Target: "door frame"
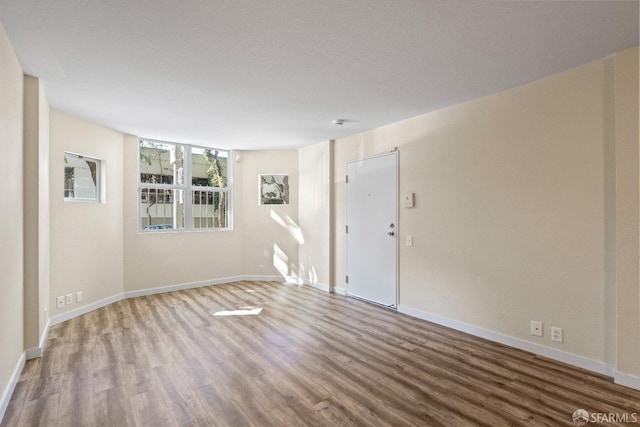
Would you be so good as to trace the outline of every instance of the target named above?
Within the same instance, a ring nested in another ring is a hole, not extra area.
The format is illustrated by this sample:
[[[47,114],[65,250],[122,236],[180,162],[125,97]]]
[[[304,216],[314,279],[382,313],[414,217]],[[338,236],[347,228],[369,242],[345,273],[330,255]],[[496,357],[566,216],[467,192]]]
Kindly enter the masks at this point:
[[[345,175],[348,176],[347,169],[349,163],[354,163],[368,160],[386,156],[394,156],[395,160],[394,164],[395,170],[395,214],[396,220],[394,228],[395,232],[395,244],[394,248],[395,252],[395,271],[393,275],[395,279],[395,305],[388,305],[349,294],[349,285],[348,280],[345,284],[345,295],[349,297],[367,302],[378,306],[396,311],[398,310],[399,300],[399,232],[400,228],[399,193],[400,188],[399,175],[399,152],[397,148],[389,152],[373,155],[351,160],[345,161]],[[349,274],[349,234],[345,228],[346,237],[345,242],[345,270],[347,278]],[[345,187],[345,223],[348,228],[349,208],[349,204],[348,189]],[[347,181],[344,185],[348,185]]]

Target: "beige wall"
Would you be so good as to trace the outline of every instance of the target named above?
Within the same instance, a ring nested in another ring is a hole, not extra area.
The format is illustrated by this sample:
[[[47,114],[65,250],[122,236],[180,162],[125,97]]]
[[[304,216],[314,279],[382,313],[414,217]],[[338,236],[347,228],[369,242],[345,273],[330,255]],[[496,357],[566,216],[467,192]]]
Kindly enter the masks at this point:
[[[50,116],[50,202],[51,224],[50,234],[51,254],[50,260],[51,266],[49,311],[52,316],[119,294],[123,292],[123,222],[122,191],[123,137],[120,133],[52,109]],[[82,202],[65,202],[63,198],[64,178],[64,151],[73,152],[102,160],[104,197],[100,203]],[[74,304],[57,310],[55,298],[69,293],[74,294]],[[75,294],[82,290],[84,299],[81,303],[75,303]]]
[[[234,167],[239,170],[233,177],[240,175],[242,185],[234,187],[241,197],[239,211],[234,204],[234,215],[240,220],[234,224],[234,228],[243,234],[243,274],[250,275],[284,276],[298,277],[298,238],[299,234],[298,211],[298,157],[297,150],[270,150],[268,151],[239,151],[234,153],[239,157],[239,162],[234,162]],[[289,187],[290,201],[289,205],[258,205],[258,174],[289,174]],[[263,265],[263,272],[258,268]]]
[[[138,158],[138,137],[126,135],[124,147],[124,261],[125,291],[135,291],[154,288],[192,283],[240,275],[242,264],[242,241],[240,233],[236,230],[230,231],[206,232],[208,231],[140,233],[138,227],[137,182]],[[233,207],[241,203],[234,192],[233,199]],[[234,168],[234,183],[236,179],[236,172]]]
[[[631,49],[615,56],[615,118],[617,207],[616,218],[616,235],[617,313],[618,371],[640,376],[640,318],[639,247],[639,182],[640,178],[638,165],[639,151],[639,96],[638,49]]]
[[[6,389],[24,351],[34,346],[45,327],[44,307],[53,317],[123,293],[242,276],[291,276],[325,288],[345,288],[345,161],[400,148],[400,193],[415,192],[416,208],[400,208],[399,241],[409,234],[414,235],[414,247],[400,246],[400,305],[616,366],[620,372],[640,376],[640,291],[639,278],[640,216],[638,49],[633,49],[537,82],[333,142],[325,142],[298,150],[233,152],[233,231],[140,234],[137,229],[137,139],[55,110],[50,110],[38,79],[24,79],[19,64],[0,25],[0,150],[8,161],[1,170],[0,203],[0,269],[3,273],[0,324],[13,326],[0,329],[0,393]],[[63,151],[71,151],[103,160],[105,199],[100,203],[63,202]],[[288,206],[258,206],[258,177],[259,173],[289,173],[291,202]],[[536,339],[529,334],[529,320],[545,321],[545,337]],[[551,342],[548,326],[564,327],[565,343]],[[55,297],[73,293],[74,304],[56,310]],[[84,302],[75,302],[75,292],[83,291]],[[23,208],[23,195],[28,188],[31,196]]]
[[[9,43],[3,28],[0,23],[0,151],[4,160],[0,173],[0,240],[0,270],[2,277],[0,284],[2,295],[0,299],[0,370],[0,399],[4,397],[14,371],[17,367],[24,350],[23,341],[23,203],[22,167],[23,151],[23,74],[12,48]]]
[[[25,311],[24,315],[25,327],[25,348],[38,348],[40,340],[45,329],[48,315],[49,284],[49,175],[49,106],[39,79],[26,75],[24,82],[24,237],[24,279]]]
[[[39,330],[40,340],[42,340],[50,314],[49,302],[50,298],[50,224],[51,220],[50,211],[50,194],[49,177],[50,171],[49,167],[50,161],[50,109],[42,86],[39,81],[38,109],[39,157],[41,163],[39,167],[41,178],[38,183],[39,213],[38,225],[39,229],[39,277],[38,281],[39,297]]]
[[[300,187],[299,222],[303,239],[299,246],[299,276],[307,283],[329,290],[332,282],[331,271],[331,183],[331,162],[333,141],[328,141],[299,149],[298,154]]]
[[[177,285],[185,285],[249,275],[256,276],[294,275],[297,268],[297,242],[288,229],[277,225],[276,217],[288,222],[297,223],[297,154],[296,150],[270,151],[236,151],[230,161],[233,175],[232,205],[233,213],[233,229],[226,231],[206,231],[143,233],[138,232],[137,189],[138,137],[128,135],[125,139],[124,154],[124,262],[125,291],[135,291]],[[291,204],[287,206],[258,206],[258,173],[290,173]],[[286,257],[286,268],[279,271],[274,265],[274,249],[276,245]]]
[[[335,285],[344,287],[345,263],[345,197],[345,161],[388,151],[397,146],[400,152],[400,193],[415,192],[416,208],[400,208],[399,249],[400,305],[602,362],[615,363],[615,280],[614,267],[615,240],[610,233],[615,229],[613,182],[615,178],[613,104],[615,60],[607,59],[490,96],[336,141],[334,158],[335,226]],[[546,325],[544,338],[530,336],[530,320],[541,320]],[[549,326],[563,327],[565,343],[551,342]],[[404,247],[404,237],[414,235],[414,247]],[[635,170],[636,193],[638,176]]]

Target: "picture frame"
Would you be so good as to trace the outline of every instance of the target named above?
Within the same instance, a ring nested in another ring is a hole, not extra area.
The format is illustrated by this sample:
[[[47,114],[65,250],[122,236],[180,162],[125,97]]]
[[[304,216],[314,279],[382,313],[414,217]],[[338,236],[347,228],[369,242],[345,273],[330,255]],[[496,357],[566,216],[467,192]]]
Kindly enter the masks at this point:
[[[283,173],[272,173],[270,174],[258,174],[258,201],[259,205],[289,205],[289,174]]]

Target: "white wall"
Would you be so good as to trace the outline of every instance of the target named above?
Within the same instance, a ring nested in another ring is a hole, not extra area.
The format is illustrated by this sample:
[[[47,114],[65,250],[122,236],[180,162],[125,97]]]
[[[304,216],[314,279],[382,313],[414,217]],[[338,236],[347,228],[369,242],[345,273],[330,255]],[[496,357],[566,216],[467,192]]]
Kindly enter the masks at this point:
[[[123,155],[123,135],[107,128],[55,110],[51,110],[50,119],[50,209],[51,217],[50,242],[51,246],[50,269],[50,315],[55,316],[121,293],[124,285],[123,268],[123,206],[122,201],[123,177],[122,173]],[[64,202],[64,155],[65,150],[102,160],[104,194],[105,198],[99,203],[91,202]],[[70,293],[74,294],[74,304],[57,310],[55,298]],[[75,303],[75,294],[82,290],[84,300],[80,303]]]
[[[22,182],[23,136],[23,73],[3,28],[0,23],[0,151],[4,160],[0,173],[0,240],[0,270],[1,274],[0,287],[2,294],[0,301],[0,363],[0,419],[4,413],[15,374],[21,363],[24,348],[23,343],[24,322],[23,317],[23,186]]]
[[[49,106],[40,79],[25,75],[24,84],[24,231],[24,246],[25,344],[26,349],[37,348],[45,330],[48,314],[50,264],[49,241],[50,216],[49,207]]]
[[[336,209],[335,213],[336,263],[335,284],[342,286],[345,271],[344,202],[345,161],[400,147],[400,193],[416,192],[416,208],[400,210],[400,306],[416,310],[606,363],[614,363],[615,331],[615,286],[612,261],[615,247],[610,235],[616,221],[609,205],[616,197],[606,193],[615,177],[613,119],[613,62],[609,58],[497,94],[336,141],[335,156]],[[531,319],[545,322],[545,335],[542,339],[530,336]],[[551,342],[549,326],[563,327],[565,343]],[[402,244],[406,235],[414,235],[414,247],[407,247]]]
[[[332,287],[331,264],[331,212],[332,204],[331,189],[331,162],[333,142],[329,141],[298,149],[299,172],[300,182],[299,221],[303,239],[299,246],[299,274],[305,283],[328,290]]]
[[[196,284],[249,275],[254,276],[282,276],[295,275],[297,268],[297,242],[288,229],[278,225],[275,217],[297,224],[297,150],[257,151],[236,151],[230,161],[233,175],[232,203],[233,215],[233,230],[142,233],[138,231],[137,191],[138,137],[128,135],[125,139],[124,158],[124,260],[125,291],[129,292],[170,286]],[[291,204],[287,206],[258,206],[258,173],[290,173]],[[278,270],[274,264],[275,246],[286,255],[286,268]]]
[[[133,291],[193,283],[242,275],[242,239],[239,231],[215,231],[165,232],[142,233],[138,232],[138,178],[137,174],[139,158],[138,151],[138,136],[126,136],[124,147],[124,261],[125,291]],[[237,194],[233,193],[233,206],[242,205]],[[238,179],[234,169],[234,182]]]
[[[266,150],[264,151],[239,151],[235,153],[240,156],[240,161],[234,164],[241,172],[243,186],[236,188],[241,192],[242,202],[240,210],[235,212],[239,221],[233,226],[243,233],[243,274],[254,275],[277,275],[293,278],[298,277],[298,241],[299,237],[298,208],[298,157],[297,150]],[[258,205],[258,174],[289,174],[289,205]],[[263,272],[258,268],[263,265]]]
[[[49,167],[50,161],[50,108],[40,81],[38,87],[38,129],[39,137],[38,156],[40,160],[39,171],[41,178],[38,183],[39,210],[38,214],[39,244],[38,250],[39,268],[39,276],[38,281],[39,299],[38,303],[39,311],[38,315],[39,321],[39,338],[41,342],[45,332],[50,314],[49,302],[50,294],[50,210],[50,194],[49,177],[50,171]]]

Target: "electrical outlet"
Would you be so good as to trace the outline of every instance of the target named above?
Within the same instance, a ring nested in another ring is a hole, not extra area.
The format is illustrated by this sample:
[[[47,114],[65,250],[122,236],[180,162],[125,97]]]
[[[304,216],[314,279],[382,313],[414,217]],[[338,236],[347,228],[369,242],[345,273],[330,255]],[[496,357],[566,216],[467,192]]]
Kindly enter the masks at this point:
[[[536,321],[532,320],[531,323],[531,335],[542,337],[543,335],[543,322],[539,321]]]
[[[259,271],[262,272],[264,271],[264,267],[263,265],[259,265]]]
[[[56,308],[63,308],[65,305],[65,298],[64,296],[60,296],[56,298]]]
[[[66,297],[66,305],[69,305],[73,303],[73,294],[67,294]]]
[[[78,291],[77,293],[76,291],[76,302],[80,302],[83,301],[83,293],[82,291]]]
[[[552,341],[561,342],[563,342],[563,329],[558,327],[552,327],[551,330],[551,337]]]

